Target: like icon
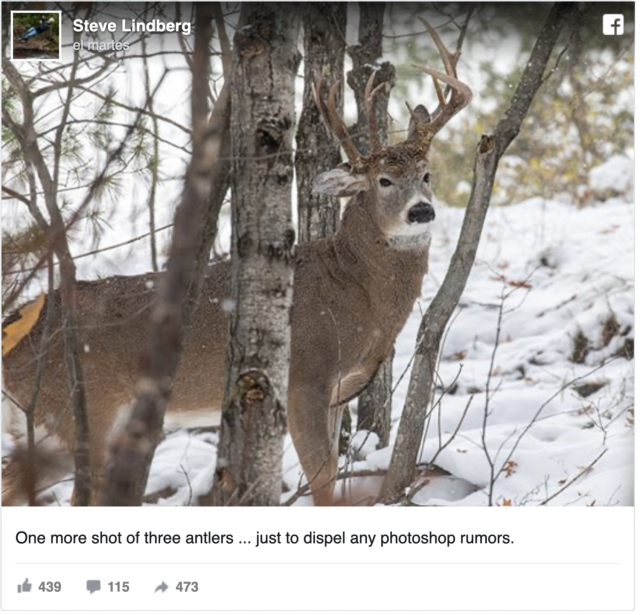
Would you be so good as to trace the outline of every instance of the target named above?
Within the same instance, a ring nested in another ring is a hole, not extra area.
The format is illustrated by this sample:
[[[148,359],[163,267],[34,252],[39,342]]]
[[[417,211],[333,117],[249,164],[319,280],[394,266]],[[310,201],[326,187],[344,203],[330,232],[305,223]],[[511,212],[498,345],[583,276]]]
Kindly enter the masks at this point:
[[[26,578],[25,581],[17,586],[18,590],[18,593],[27,593],[31,591],[31,589],[32,585],[28,582],[28,578]]]

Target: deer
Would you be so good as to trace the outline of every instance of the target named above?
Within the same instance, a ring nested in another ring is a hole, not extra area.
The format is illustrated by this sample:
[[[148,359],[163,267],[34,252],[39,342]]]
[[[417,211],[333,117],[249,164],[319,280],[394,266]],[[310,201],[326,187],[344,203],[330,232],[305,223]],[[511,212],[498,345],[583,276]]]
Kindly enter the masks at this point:
[[[413,108],[407,103],[411,118],[406,141],[382,147],[373,106],[374,97],[384,83],[374,88],[374,71],[365,90],[371,151],[361,153],[336,107],[340,83],[333,84],[324,99],[322,78],[314,86],[314,98],[321,117],[346,154],[347,160],[332,170],[320,173],[314,180],[313,189],[324,195],[348,198],[339,229],[332,236],[296,246],[292,311],[288,401],[288,428],[316,506],[333,505],[339,457],[338,446],[342,407],[363,391],[389,355],[421,292],[423,276],[427,273],[434,209],[428,156],[433,137],[472,99],[471,89],[457,78],[456,67],[460,52],[449,52],[432,26],[423,20],[444,64],[445,73],[428,67],[415,66],[433,80],[439,104],[432,115],[423,104]],[[89,420],[93,492],[99,493],[110,435],[120,415],[135,397],[140,372],[139,355],[147,343],[148,321],[160,272],[77,282],[76,298],[79,328],[85,351],[83,361]],[[166,417],[184,426],[216,422],[222,406],[227,372],[228,322],[231,291],[231,269],[229,260],[209,264],[200,302],[192,317]],[[60,308],[56,305],[58,325],[52,328],[35,411],[35,423],[46,427],[69,451],[73,450],[73,424],[60,328]],[[4,358],[4,386],[18,406],[26,407],[33,392],[44,321],[44,308],[37,322]],[[3,504],[17,503],[17,473],[9,464],[4,473]],[[61,303],[57,292],[53,302]]]

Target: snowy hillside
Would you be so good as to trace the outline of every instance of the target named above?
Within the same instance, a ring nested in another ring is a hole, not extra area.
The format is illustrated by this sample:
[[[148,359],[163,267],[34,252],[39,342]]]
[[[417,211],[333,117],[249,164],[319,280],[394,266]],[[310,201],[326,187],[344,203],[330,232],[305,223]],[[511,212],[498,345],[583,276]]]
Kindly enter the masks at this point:
[[[451,474],[451,478],[434,479],[413,498],[414,503],[433,504],[487,505],[490,479],[489,455],[497,470],[507,465],[494,481],[493,503],[538,504],[551,497],[606,451],[592,469],[550,500],[549,504],[633,504],[633,360],[634,323],[633,318],[633,208],[627,203],[614,199],[580,211],[560,203],[536,199],[490,212],[480,253],[458,314],[445,343],[440,373],[446,393],[432,416],[421,461],[429,462],[462,420],[457,436],[438,456],[436,464]],[[424,286],[425,304],[435,291],[434,279],[443,279],[451,249],[444,237],[432,249],[432,276]],[[410,360],[419,315],[415,313],[398,345],[397,372]],[[390,451],[378,451],[366,457],[369,468],[384,468],[388,463]],[[447,211],[449,228],[458,228],[462,211]],[[399,385],[394,402],[399,414],[407,382]],[[485,437],[486,451],[481,445],[485,408],[488,414]]]
[[[437,404],[431,414],[421,460],[425,464],[433,462],[442,471],[429,471],[405,503],[421,505],[488,505],[490,491],[493,505],[633,505],[633,403],[634,295],[633,175],[628,158],[620,160],[592,171],[591,204],[584,208],[538,199],[490,210],[476,264],[444,346],[440,368],[441,385],[436,394]],[[149,505],[192,505],[210,486],[214,469],[217,432],[207,429],[169,432],[157,450],[148,487]],[[394,398],[394,422],[399,420],[409,378],[408,370],[420,318],[444,277],[465,211],[438,206],[428,275],[424,281],[422,297],[397,342],[393,381],[399,381]],[[337,489],[347,489],[351,502],[375,497],[391,455],[391,448],[376,451],[373,439],[357,433],[347,468],[357,476]],[[310,498],[293,495],[302,481],[295,453],[288,437],[284,465],[284,481],[290,491],[283,495],[283,501],[310,506]],[[55,486],[55,500],[68,504],[71,481]]]

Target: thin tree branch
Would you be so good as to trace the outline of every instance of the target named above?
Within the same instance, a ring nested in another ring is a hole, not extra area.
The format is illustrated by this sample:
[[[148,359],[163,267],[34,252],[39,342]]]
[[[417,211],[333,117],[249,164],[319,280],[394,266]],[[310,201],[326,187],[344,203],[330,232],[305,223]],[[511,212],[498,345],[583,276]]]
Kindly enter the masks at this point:
[[[477,149],[472,190],[456,249],[442,285],[422,320],[418,335],[421,340],[413,366],[408,392],[388,474],[382,492],[382,500],[394,501],[411,482],[423,432],[425,419],[431,397],[440,343],[447,324],[460,300],[474,262],[486,215],[490,202],[498,164],[505,151],[518,134],[523,120],[541,84],[550,56],[563,28],[579,15],[577,5],[570,3],[557,3],[552,8],[543,26],[509,107],[492,135],[483,135]]]

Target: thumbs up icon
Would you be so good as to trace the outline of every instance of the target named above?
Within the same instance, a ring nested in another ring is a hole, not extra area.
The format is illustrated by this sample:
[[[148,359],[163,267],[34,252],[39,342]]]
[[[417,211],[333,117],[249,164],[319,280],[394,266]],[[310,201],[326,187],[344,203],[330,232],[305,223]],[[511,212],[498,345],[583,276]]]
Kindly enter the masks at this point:
[[[26,593],[31,591],[31,589],[32,585],[28,582],[28,578],[26,578],[24,582],[20,585],[20,584],[16,587],[18,587],[18,593]]]

